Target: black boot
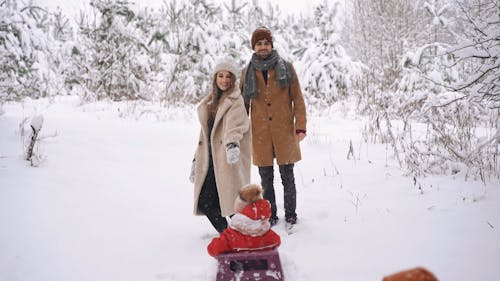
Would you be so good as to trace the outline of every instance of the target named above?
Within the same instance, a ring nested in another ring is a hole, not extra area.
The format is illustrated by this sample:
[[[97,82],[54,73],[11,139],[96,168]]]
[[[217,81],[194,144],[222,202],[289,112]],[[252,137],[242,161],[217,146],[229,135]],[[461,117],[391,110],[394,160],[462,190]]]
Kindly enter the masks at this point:
[[[270,220],[271,226],[275,225],[278,222],[277,211],[273,181],[274,181],[274,171],[273,166],[264,166],[259,168],[259,172],[261,179],[261,184],[264,191],[263,195],[264,199],[268,200],[271,205],[271,215]]]
[[[279,168],[283,186],[284,186],[284,200],[285,218],[286,222],[292,224],[296,224],[297,219],[296,208],[296,190],[294,174],[293,167],[294,169],[294,164],[288,164],[286,165],[280,165]]]
[[[222,233],[228,226],[228,224],[226,218],[222,217],[219,212],[218,214],[206,214],[207,217],[211,224],[213,225],[217,232]]]

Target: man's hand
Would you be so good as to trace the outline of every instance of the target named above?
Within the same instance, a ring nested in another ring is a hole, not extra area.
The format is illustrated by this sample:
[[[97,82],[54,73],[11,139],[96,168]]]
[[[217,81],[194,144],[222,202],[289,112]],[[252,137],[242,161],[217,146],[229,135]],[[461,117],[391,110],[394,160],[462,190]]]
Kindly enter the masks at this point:
[[[300,133],[296,133],[296,138],[298,142],[302,141],[306,136],[306,134],[302,132],[298,132]]]

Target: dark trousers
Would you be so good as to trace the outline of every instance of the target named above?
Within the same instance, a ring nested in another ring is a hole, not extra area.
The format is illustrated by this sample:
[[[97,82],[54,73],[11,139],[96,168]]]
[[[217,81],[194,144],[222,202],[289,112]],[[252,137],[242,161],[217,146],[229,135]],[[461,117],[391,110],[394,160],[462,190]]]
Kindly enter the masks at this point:
[[[296,189],[293,169],[295,164],[288,164],[286,165],[279,165],[279,169],[284,189],[284,201],[285,217],[286,221],[295,220],[297,216],[296,211]],[[273,166],[264,166],[259,168],[259,172],[261,179],[261,184],[264,190],[263,197],[271,203],[272,218],[277,218],[277,210],[275,196],[275,192],[273,183],[274,177],[274,170]]]
[[[198,203],[198,209],[203,213],[204,213],[210,222],[219,233],[226,229],[228,225],[226,218],[222,217],[221,215],[219,199],[215,178],[214,170],[213,168],[212,159],[210,159],[208,172],[204,182],[199,196]]]

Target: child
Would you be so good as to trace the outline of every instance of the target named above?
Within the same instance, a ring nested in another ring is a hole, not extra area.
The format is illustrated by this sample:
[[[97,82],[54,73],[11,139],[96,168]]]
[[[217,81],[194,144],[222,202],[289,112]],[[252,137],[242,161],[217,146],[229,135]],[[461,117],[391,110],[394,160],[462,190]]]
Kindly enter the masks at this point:
[[[223,253],[246,251],[254,251],[269,250],[279,246],[281,241],[279,235],[270,229],[270,224],[269,219],[271,215],[271,207],[269,201],[262,199],[262,189],[259,185],[253,184],[248,184],[241,189],[234,203],[234,208],[236,213],[232,218],[228,228],[223,231],[219,237],[213,239],[207,247],[208,253],[212,256],[216,256]]]

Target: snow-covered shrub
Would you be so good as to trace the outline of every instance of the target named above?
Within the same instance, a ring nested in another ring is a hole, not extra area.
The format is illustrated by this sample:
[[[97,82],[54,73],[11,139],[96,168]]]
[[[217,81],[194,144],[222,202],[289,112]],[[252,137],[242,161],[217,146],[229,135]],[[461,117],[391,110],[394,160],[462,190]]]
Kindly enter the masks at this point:
[[[38,166],[42,162],[44,158],[39,149],[39,143],[40,139],[39,135],[43,125],[44,119],[43,115],[38,114],[29,118],[25,118],[20,124],[20,131],[23,144],[24,155],[24,159],[30,162],[30,166]]]
[[[397,155],[413,175],[423,175],[431,173],[462,173],[466,178],[472,176],[485,181],[490,176],[500,177],[499,148],[500,134],[498,129],[500,122],[499,104],[500,98],[499,82],[500,81],[499,60],[500,50],[494,38],[498,38],[500,27],[498,11],[500,5],[493,2],[482,6],[482,12],[476,15],[470,14],[474,7],[459,6],[454,21],[449,21],[440,14],[440,19],[433,22],[440,24],[451,22],[461,23],[454,26],[442,26],[453,36],[456,43],[442,42],[432,42],[408,51],[402,58],[403,74],[397,85],[397,91],[388,97],[390,106],[383,110],[388,115],[403,121],[402,126],[396,130],[386,130],[387,135],[393,135],[390,141]],[[426,9],[431,11],[442,10],[426,5]],[[387,123],[394,122],[386,118]]]

